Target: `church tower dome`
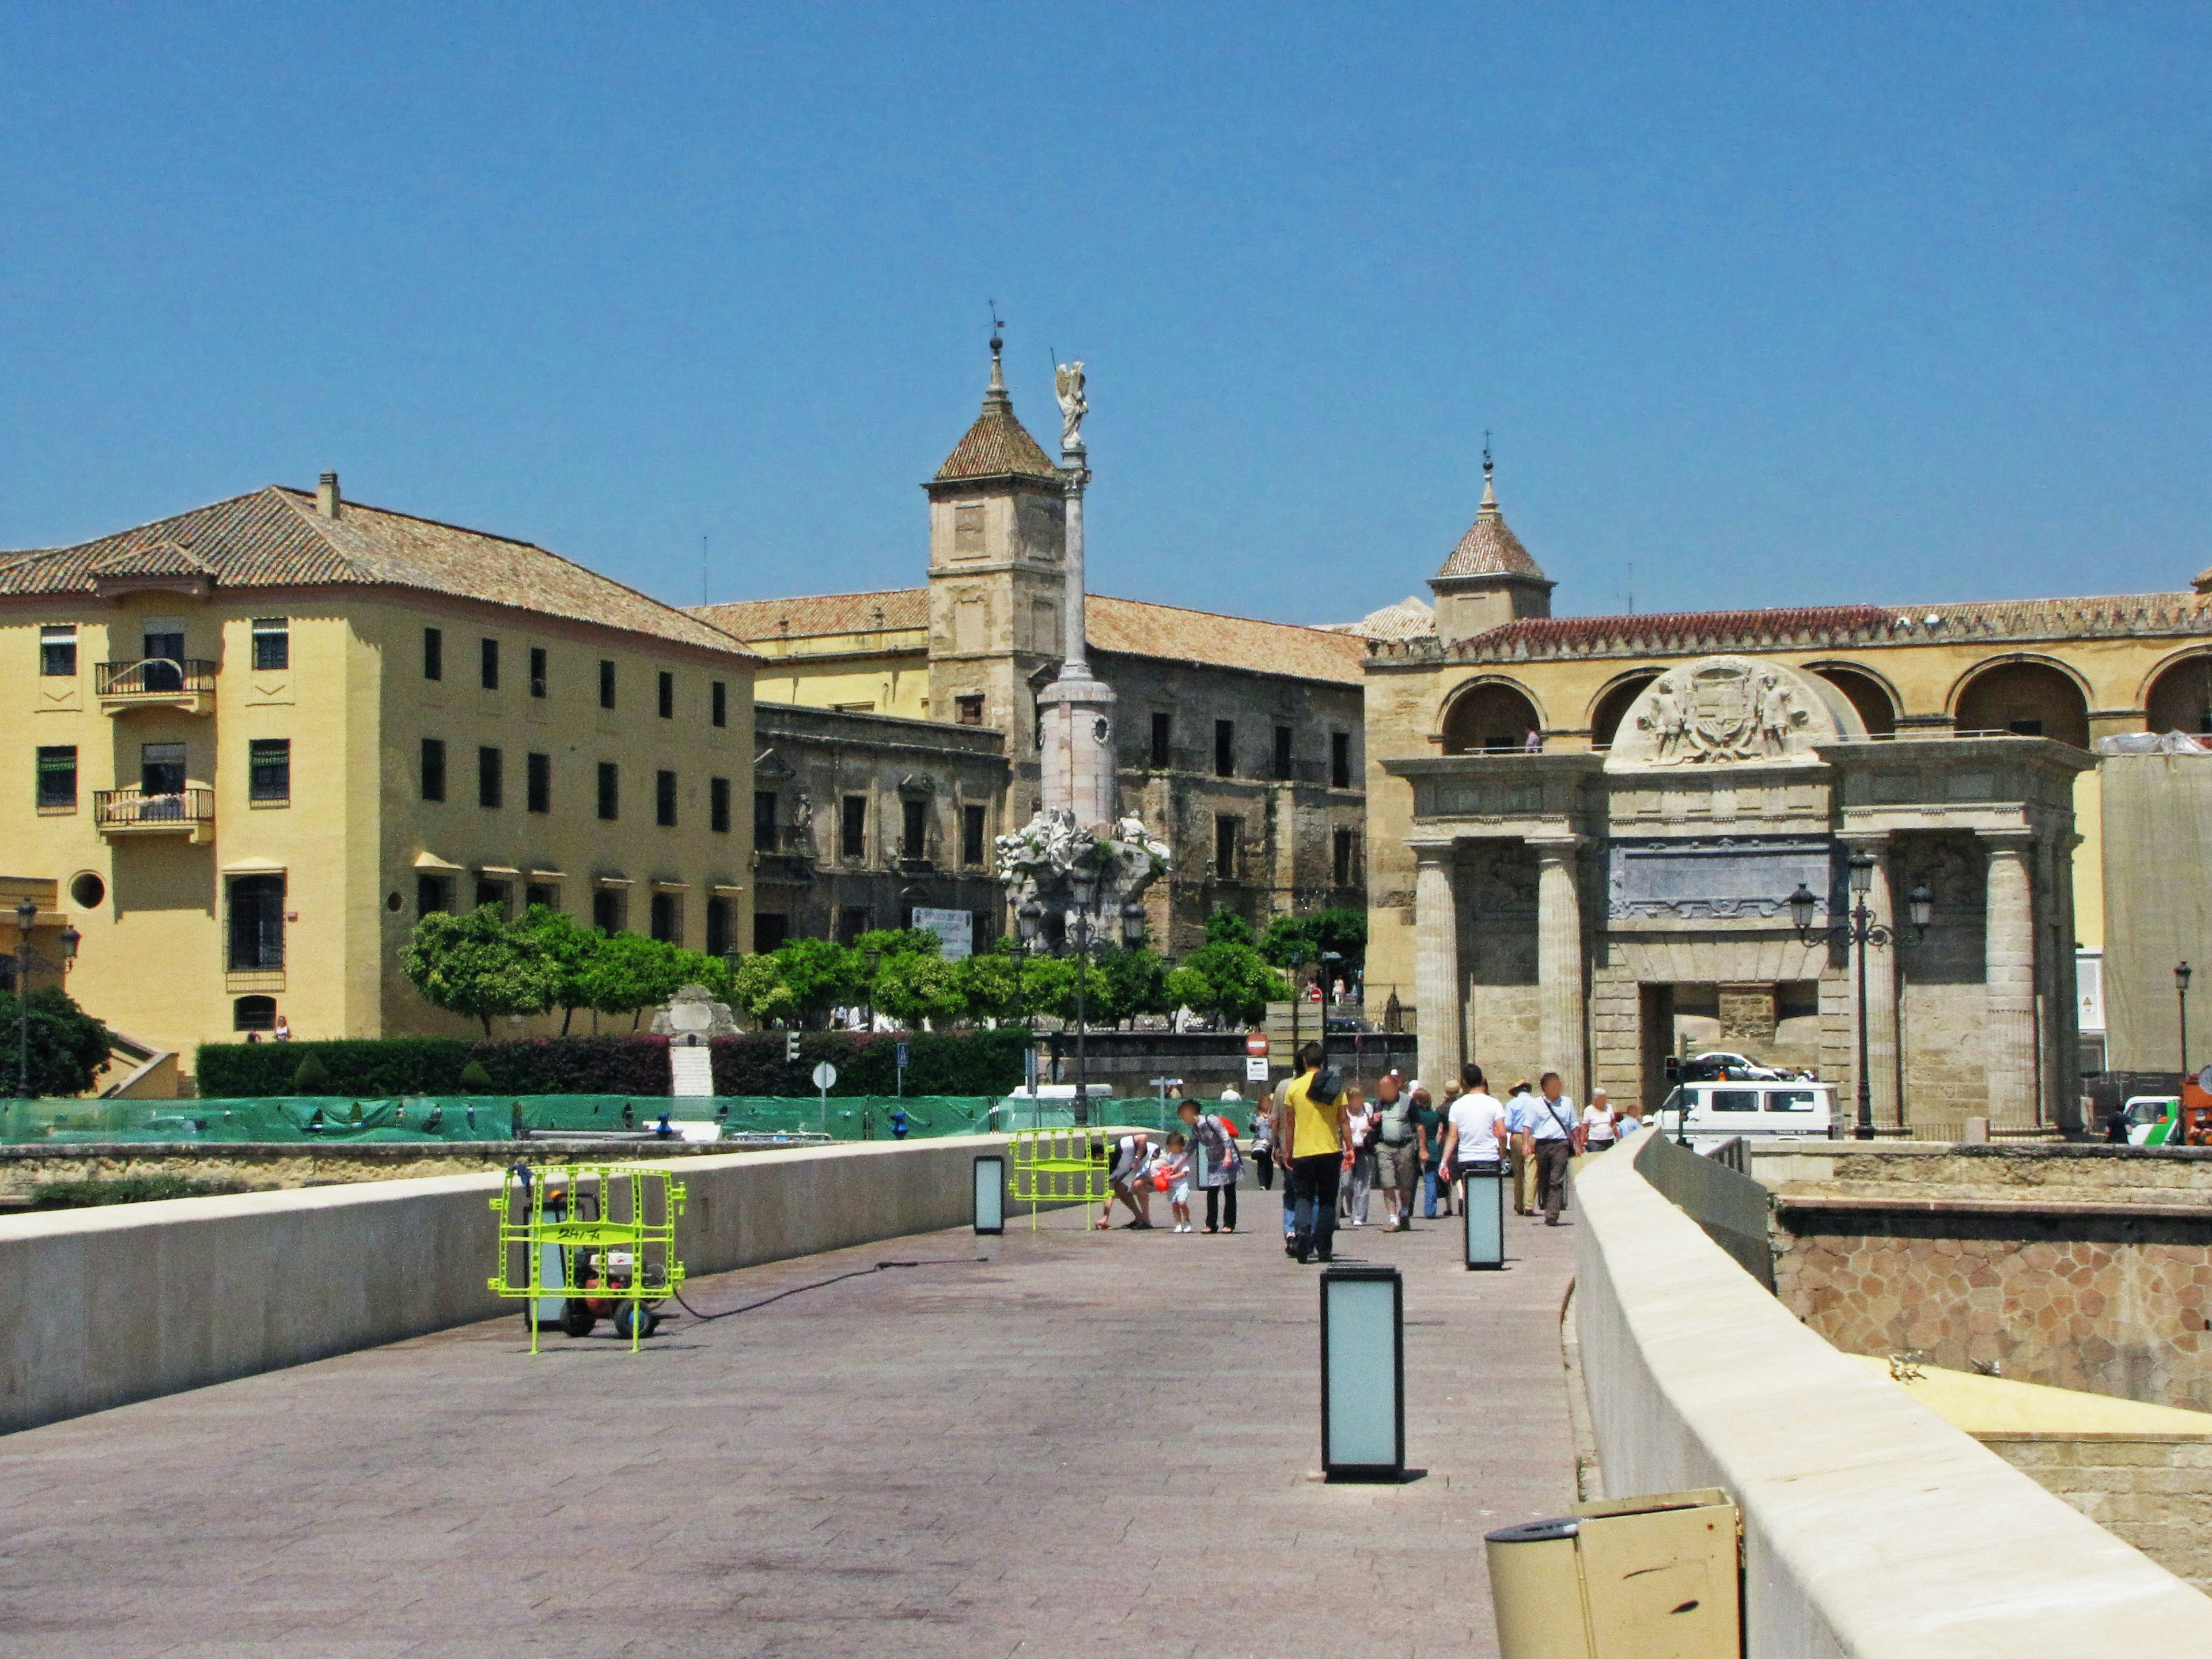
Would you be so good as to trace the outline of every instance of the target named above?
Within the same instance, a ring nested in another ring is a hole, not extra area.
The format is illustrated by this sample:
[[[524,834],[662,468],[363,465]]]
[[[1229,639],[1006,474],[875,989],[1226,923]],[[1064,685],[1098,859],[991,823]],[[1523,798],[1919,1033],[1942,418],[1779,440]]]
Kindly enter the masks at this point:
[[[1504,520],[1495,495],[1492,461],[1486,441],[1483,461],[1484,492],[1476,519],[1429,583],[1436,597],[1436,632],[1440,641],[1448,646],[1513,620],[1551,616],[1551,592],[1555,586]]]

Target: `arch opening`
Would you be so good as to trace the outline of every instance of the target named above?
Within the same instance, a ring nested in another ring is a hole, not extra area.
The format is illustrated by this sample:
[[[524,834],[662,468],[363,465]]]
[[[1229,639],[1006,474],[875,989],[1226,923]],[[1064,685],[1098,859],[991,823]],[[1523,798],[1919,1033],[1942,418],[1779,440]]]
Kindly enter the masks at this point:
[[[1832,685],[1844,695],[1872,738],[1894,737],[1898,714],[1889,690],[1876,676],[1845,665],[1820,665],[1809,666],[1807,671]]]
[[[1592,747],[1599,750],[1610,748],[1632,704],[1659,676],[1659,671],[1652,670],[1627,677],[1603,694],[1594,708],[1591,718]]]
[[[2212,653],[2202,653],[2172,663],[2154,678],[2145,701],[2148,730],[2158,733],[2174,732],[2197,736],[2212,734]]]
[[[1996,665],[1976,674],[1958,696],[1954,729],[1960,734],[2008,733],[2050,738],[2085,750],[2089,747],[2087,709],[2081,690],[2069,676],[2050,665],[2036,662],[2010,662]]]
[[[1447,711],[1443,726],[1443,750],[1446,755],[1519,752],[1540,745],[1540,720],[1533,702],[1516,687],[1499,681],[1475,685],[1455,699]]]

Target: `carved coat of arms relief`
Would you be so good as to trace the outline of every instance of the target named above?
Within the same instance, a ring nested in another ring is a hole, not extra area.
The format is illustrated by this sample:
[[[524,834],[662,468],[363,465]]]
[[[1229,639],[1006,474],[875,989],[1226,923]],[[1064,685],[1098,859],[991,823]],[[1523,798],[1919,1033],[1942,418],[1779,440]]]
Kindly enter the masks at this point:
[[[1795,689],[1778,674],[1747,663],[1711,663],[1665,674],[1652,685],[1636,725],[1655,738],[1655,760],[1662,764],[1721,763],[1779,757],[1790,751],[1792,741],[1808,724],[1808,712],[1799,704]]]

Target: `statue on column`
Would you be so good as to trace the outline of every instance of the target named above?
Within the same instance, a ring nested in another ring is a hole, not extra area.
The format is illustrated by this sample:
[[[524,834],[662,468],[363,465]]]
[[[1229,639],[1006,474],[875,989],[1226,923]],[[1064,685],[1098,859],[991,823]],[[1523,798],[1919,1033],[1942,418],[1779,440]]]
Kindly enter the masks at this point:
[[[1057,366],[1055,379],[1056,395],[1062,416],[1062,453],[1082,453],[1085,447],[1079,428],[1089,408],[1085,394],[1085,378],[1083,362],[1079,361]]]

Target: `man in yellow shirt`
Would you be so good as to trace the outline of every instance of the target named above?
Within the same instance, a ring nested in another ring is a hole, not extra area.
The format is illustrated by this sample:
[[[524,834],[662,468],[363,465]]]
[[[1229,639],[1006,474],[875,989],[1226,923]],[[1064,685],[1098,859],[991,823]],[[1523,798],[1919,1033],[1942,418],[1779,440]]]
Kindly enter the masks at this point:
[[[1324,1053],[1318,1043],[1308,1042],[1297,1053],[1298,1076],[1279,1094],[1276,1120],[1277,1158],[1289,1172],[1288,1185],[1295,1195],[1293,1231],[1285,1250],[1303,1264],[1317,1257],[1322,1263],[1332,1261],[1338,1187],[1346,1159],[1347,1120],[1353,1094],[1333,1068],[1324,1069]]]

